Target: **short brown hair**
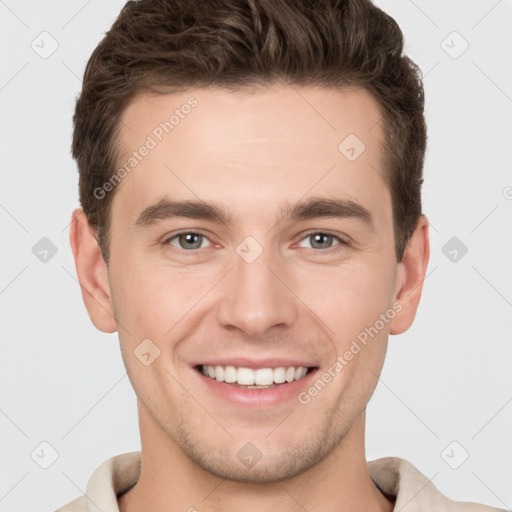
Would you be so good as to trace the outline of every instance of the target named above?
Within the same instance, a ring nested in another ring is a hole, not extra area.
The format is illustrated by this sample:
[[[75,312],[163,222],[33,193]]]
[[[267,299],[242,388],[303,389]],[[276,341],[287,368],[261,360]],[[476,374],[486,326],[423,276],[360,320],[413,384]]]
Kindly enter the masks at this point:
[[[421,214],[421,187],[427,135],[424,113],[424,95],[421,72],[410,58],[403,54],[403,35],[395,20],[367,0],[185,0],[140,0],[127,2],[110,29],[91,55],[85,70],[81,94],[77,100],[73,119],[74,127],[72,153],[78,164],[80,201],[107,264],[109,255],[110,210],[113,192],[99,200],[93,192],[113,176],[119,159],[119,127],[121,114],[136,94],[213,86],[229,89],[282,82],[286,84],[338,88],[354,86],[363,88],[372,94],[380,108],[385,138],[385,177],[392,196],[396,259],[400,261]]]

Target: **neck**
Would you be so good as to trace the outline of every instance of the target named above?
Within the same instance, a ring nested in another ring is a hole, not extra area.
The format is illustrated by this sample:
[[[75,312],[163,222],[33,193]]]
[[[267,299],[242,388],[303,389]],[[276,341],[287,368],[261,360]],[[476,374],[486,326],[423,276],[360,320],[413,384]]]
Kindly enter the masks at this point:
[[[239,510],[293,512],[304,509],[310,512],[332,510],[343,512],[365,510],[373,512],[393,512],[394,501],[387,499],[374,484],[368,473],[364,445],[365,412],[358,417],[343,440],[329,456],[313,467],[295,477],[271,483],[249,483],[226,480],[209,473],[188,457],[159,427],[150,416],[147,410],[139,402],[139,414],[141,437],[141,471],[137,484],[119,498],[119,512],[139,512],[143,510],[156,510],[164,512],[234,512]]]

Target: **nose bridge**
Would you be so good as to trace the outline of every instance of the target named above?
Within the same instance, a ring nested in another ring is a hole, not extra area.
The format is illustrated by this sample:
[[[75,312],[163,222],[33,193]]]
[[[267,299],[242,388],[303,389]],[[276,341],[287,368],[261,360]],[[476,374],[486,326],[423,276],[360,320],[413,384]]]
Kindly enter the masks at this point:
[[[249,336],[258,336],[275,326],[285,326],[290,327],[297,319],[297,304],[291,291],[285,286],[286,276],[282,274],[282,267],[276,255],[271,254],[271,249],[264,250],[255,246],[254,241],[246,240],[239,245],[233,259],[234,268],[226,277],[224,289],[218,309],[218,321],[224,327],[236,327],[243,331]]]

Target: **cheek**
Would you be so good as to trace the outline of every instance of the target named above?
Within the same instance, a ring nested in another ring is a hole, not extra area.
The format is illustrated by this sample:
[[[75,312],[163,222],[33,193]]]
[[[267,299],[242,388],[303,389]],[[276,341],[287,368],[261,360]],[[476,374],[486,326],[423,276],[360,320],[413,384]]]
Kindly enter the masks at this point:
[[[393,288],[393,280],[389,265],[376,262],[370,264],[355,261],[337,266],[311,269],[299,278],[298,283],[301,282],[299,295],[307,306],[336,334],[330,334],[342,342],[349,341],[362,330],[373,325],[381,313],[385,312],[391,305],[390,301]]]
[[[180,270],[159,265],[151,265],[133,262],[125,262],[126,271],[122,276],[120,271],[112,286],[117,319],[127,328],[134,344],[137,340],[147,338],[154,339],[158,344],[169,338],[169,333],[197,304],[199,300],[212,285],[208,282],[216,283],[213,275],[209,277],[203,273],[193,274],[186,270]]]

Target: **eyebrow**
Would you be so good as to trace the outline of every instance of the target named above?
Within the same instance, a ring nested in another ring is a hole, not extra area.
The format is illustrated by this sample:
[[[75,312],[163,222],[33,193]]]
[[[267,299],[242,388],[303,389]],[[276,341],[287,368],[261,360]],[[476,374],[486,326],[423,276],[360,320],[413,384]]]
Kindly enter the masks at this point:
[[[230,225],[233,221],[233,215],[228,211],[214,204],[196,200],[174,201],[164,198],[157,203],[147,207],[141,212],[136,221],[135,225],[148,226],[160,221],[179,217],[218,222]],[[359,203],[349,200],[313,197],[295,204],[286,203],[280,210],[282,218],[286,218],[293,221],[307,220],[320,217],[327,218],[354,218],[362,221],[369,227],[374,227],[374,220],[370,211]]]

